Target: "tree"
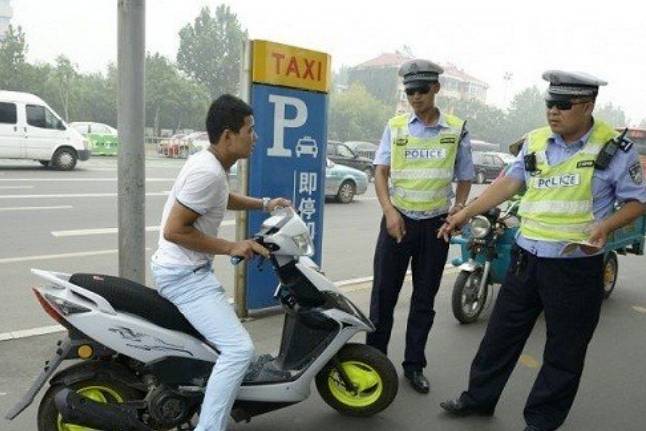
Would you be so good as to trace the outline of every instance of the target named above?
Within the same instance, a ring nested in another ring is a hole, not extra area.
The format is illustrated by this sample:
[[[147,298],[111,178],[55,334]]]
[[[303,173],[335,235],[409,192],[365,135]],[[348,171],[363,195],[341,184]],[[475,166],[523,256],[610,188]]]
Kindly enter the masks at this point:
[[[594,116],[606,122],[615,127],[622,127],[626,125],[626,117],[624,111],[618,106],[614,106],[610,101],[601,107],[595,110]]]
[[[0,46],[0,88],[7,90],[21,91],[26,89],[27,84],[24,80],[24,75],[26,67],[25,57],[27,50],[25,34],[19,25],[16,29],[10,24],[4,38]]]
[[[506,116],[505,112],[497,108],[483,103],[473,99],[460,100],[438,97],[437,104],[441,111],[452,113],[462,119],[467,121],[466,127],[473,139],[478,139],[494,143],[500,143],[505,142],[502,139],[506,122]]]
[[[78,89],[76,85],[79,75],[77,66],[71,63],[70,59],[60,54],[56,59],[55,66],[49,77],[50,79],[49,84],[55,89],[56,99],[60,104],[65,121],[69,121],[70,115],[70,101],[73,93],[78,93]]]
[[[498,142],[510,144],[514,142],[529,131],[546,125],[545,103],[543,94],[537,87],[533,86],[522,91],[516,95],[512,101],[506,117],[506,122],[503,122]]]
[[[231,10],[229,6],[221,5],[216,8],[214,16],[211,16],[210,8],[204,7],[192,25],[188,24],[179,32],[180,44],[177,56],[177,63],[180,69],[207,88],[211,97],[215,98],[224,93],[237,94],[239,89],[240,68],[243,43],[247,38],[247,31],[242,29],[236,15]]]
[[[361,84],[355,83],[345,92],[336,92],[331,95],[328,127],[328,138],[334,140],[359,140],[376,142],[380,140],[386,123],[394,114],[391,108],[372,96]]]
[[[162,128],[176,129],[183,127],[203,129],[205,117],[209,101],[208,90],[200,84],[183,76],[169,59],[157,53],[153,55],[147,53],[146,62],[146,115],[148,124],[152,126],[156,134]]]

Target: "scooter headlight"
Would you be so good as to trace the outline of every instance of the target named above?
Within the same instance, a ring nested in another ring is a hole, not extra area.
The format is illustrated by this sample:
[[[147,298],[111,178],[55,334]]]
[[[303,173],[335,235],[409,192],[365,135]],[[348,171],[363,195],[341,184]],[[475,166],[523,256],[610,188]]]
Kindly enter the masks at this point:
[[[301,255],[307,256],[311,256],[314,252],[313,246],[312,242],[308,233],[304,233],[293,237],[293,241],[294,241]]]
[[[473,237],[477,239],[481,239],[487,236],[491,230],[491,223],[486,217],[482,216],[475,216],[471,222],[471,230]]]

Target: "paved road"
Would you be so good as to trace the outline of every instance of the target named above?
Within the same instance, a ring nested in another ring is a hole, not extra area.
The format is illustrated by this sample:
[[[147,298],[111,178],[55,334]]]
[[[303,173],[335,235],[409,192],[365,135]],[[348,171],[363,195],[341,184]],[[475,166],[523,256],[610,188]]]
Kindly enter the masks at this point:
[[[465,385],[469,365],[484,331],[486,319],[469,326],[459,325],[450,314],[450,288],[455,278],[455,273],[446,275],[436,302],[438,313],[427,350],[429,365],[427,372],[432,384],[431,394],[425,396],[417,395],[401,378],[399,395],[390,408],[376,417],[360,420],[341,416],[324,404],[312,385],[312,396],[304,402],[254,419],[248,424],[232,425],[232,431],[303,430],[408,431],[519,431],[523,429],[522,408],[541,361],[545,328],[541,318],[525,348],[523,356],[511,378],[494,418],[471,418],[456,420],[443,415],[438,405],[440,401],[458,394]],[[625,275],[630,270],[644,275],[643,262],[637,258],[624,258],[621,262],[625,269],[619,289],[604,306],[600,324],[589,350],[588,360],[578,399],[563,431],[643,431],[646,427],[643,401],[646,394],[646,375],[643,364],[646,359],[646,294],[642,282],[630,279]],[[22,395],[47,357],[58,336],[52,335],[0,342],[0,413],[4,414]],[[282,316],[273,316],[246,323],[259,352],[277,352]],[[405,325],[410,287],[407,283],[396,311],[396,322],[392,338],[391,357],[395,365],[402,362]],[[13,422],[0,421],[0,429],[7,431],[35,430],[36,403]],[[363,284],[346,289],[347,295],[361,308],[366,310],[369,302],[369,285]]]

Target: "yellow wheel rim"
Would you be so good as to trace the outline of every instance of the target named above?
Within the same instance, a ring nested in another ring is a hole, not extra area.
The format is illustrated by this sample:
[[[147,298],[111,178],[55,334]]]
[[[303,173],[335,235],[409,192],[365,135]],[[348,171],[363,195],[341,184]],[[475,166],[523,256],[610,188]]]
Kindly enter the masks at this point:
[[[364,363],[357,361],[346,361],[341,364],[343,369],[353,384],[356,388],[356,394],[346,387],[337,370],[332,367],[328,379],[328,386],[333,396],[339,401],[347,406],[359,408],[366,407],[376,402],[382,394],[383,390],[383,382],[378,372],[370,366]]]
[[[605,264],[604,277],[604,286],[607,291],[611,286],[616,276],[616,268],[614,264]]]
[[[123,403],[124,401],[121,395],[113,389],[105,386],[88,386],[77,390],[77,393],[96,402],[103,403],[115,402],[119,403]],[[57,425],[58,431],[91,431],[95,429],[72,424],[63,423],[60,413],[57,420]]]

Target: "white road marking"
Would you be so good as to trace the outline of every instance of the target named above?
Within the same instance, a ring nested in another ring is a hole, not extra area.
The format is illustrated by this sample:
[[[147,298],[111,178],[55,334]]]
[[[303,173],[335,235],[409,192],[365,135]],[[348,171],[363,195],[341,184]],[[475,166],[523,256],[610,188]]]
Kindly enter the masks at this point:
[[[14,263],[21,262],[44,260],[78,257],[92,256],[114,254],[118,253],[118,249],[114,249],[110,250],[100,250],[83,252],[79,252],[58,254],[42,255],[21,257],[5,258],[0,259],[0,264]]]
[[[0,212],[16,211],[43,210],[69,209],[73,209],[73,206],[69,205],[64,205],[66,206],[52,206],[30,207],[6,207],[4,208],[0,207]]]
[[[118,228],[114,227],[112,228],[104,228],[88,229],[72,230],[52,231],[51,234],[55,237],[63,237],[86,236],[92,235],[111,234],[118,234]],[[234,226],[235,224],[235,220],[226,220],[221,223],[221,227]],[[160,230],[160,226],[146,226],[145,230],[148,232],[155,232]]]
[[[0,179],[0,182],[85,182],[116,182],[118,178],[80,178],[13,178]],[[176,178],[169,178],[146,178],[145,180],[148,182],[173,182]],[[32,186],[24,186],[27,187],[34,187]],[[4,188],[1,185],[0,188]]]
[[[632,306],[633,310],[638,312],[641,313],[646,314],[646,309],[645,307],[637,306]]]
[[[65,331],[66,330],[63,326],[59,325],[53,325],[51,326],[47,326],[34,328],[30,329],[8,332],[0,334],[0,341],[4,341],[8,340],[24,338],[53,333]]]
[[[87,193],[83,194],[79,193],[77,194],[71,193],[73,194],[50,194],[28,195],[0,195],[0,199],[31,199],[54,198],[73,198],[96,197],[116,197],[119,195],[116,193]],[[167,191],[162,192],[154,192],[146,193],[146,196],[166,196],[171,192]]]
[[[55,325],[54,326],[38,327],[37,328],[0,333],[0,342],[5,341],[52,333],[64,331],[66,330],[63,326]],[[350,286],[353,284],[365,284],[369,281],[372,281],[372,277],[363,277],[347,280],[341,280],[334,283],[339,287]],[[446,265],[445,268],[444,274],[448,274],[456,272],[458,268],[453,268],[452,265]],[[369,283],[366,287],[360,285],[358,289],[342,289],[345,292],[360,290],[370,287]]]
[[[33,186],[0,186],[1,191],[2,190],[13,189],[32,189],[35,187]]]
[[[103,255],[114,254],[118,253],[118,249],[111,249],[109,250],[99,250],[93,251],[77,252],[57,254],[41,255],[20,257],[4,258],[0,258],[0,264],[34,261],[43,260],[60,259],[77,257],[94,256]],[[147,247],[144,249],[148,251],[152,249]]]

